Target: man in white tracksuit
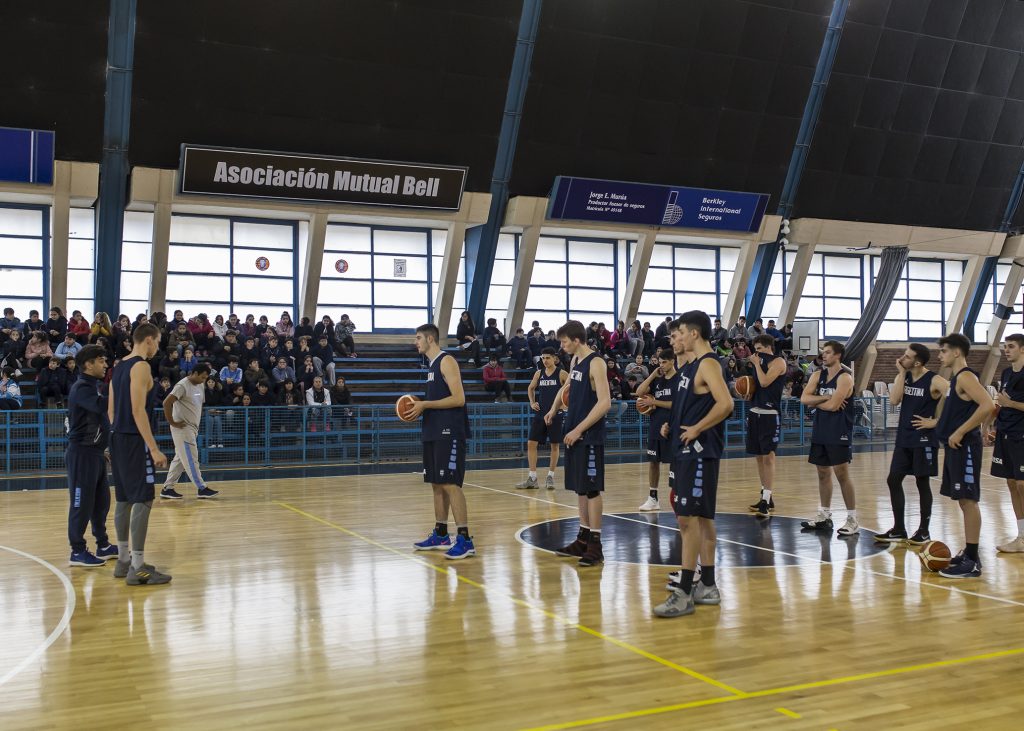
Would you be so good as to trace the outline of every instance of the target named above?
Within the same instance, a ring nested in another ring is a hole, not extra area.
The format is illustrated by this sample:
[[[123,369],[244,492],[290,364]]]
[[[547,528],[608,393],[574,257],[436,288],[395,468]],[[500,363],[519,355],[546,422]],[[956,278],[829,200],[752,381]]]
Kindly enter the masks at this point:
[[[199,363],[188,376],[177,383],[163,402],[164,414],[170,426],[175,451],[160,497],[166,499],[182,499],[182,495],[174,489],[183,472],[187,472],[192,482],[196,486],[198,499],[212,499],[220,493],[208,487],[203,479],[199,466],[197,439],[205,396],[205,383],[210,374],[210,363]]]

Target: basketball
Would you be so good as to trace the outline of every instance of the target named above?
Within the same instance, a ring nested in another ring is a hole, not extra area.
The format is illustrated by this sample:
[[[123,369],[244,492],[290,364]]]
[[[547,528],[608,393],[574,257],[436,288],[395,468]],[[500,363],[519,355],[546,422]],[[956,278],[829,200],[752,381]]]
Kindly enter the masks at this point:
[[[410,412],[411,407],[414,402],[419,400],[419,398],[410,394],[400,396],[396,403],[396,413],[399,419],[406,422],[414,421],[415,419]]]
[[[654,406],[653,402],[642,397],[636,401],[636,407],[638,412],[642,414],[648,414],[654,411],[656,407]]]
[[[569,390],[570,388],[568,383],[562,392],[561,398],[562,406],[564,407],[568,407],[569,401]]]
[[[738,396],[742,398],[746,398],[752,395],[755,389],[755,382],[752,376],[741,376],[735,380],[735,390]]]
[[[934,540],[923,545],[919,554],[919,558],[926,569],[936,572],[948,566],[951,558],[951,552],[947,545],[940,541]]]

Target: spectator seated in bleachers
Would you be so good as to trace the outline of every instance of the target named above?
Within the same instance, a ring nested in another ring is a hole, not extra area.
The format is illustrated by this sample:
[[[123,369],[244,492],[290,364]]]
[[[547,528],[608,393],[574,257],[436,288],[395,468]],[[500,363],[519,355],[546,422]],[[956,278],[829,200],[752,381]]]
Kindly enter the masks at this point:
[[[533,329],[530,332],[527,338],[531,358],[535,367],[539,368],[539,365],[543,349],[548,345],[544,333],[535,321]]]
[[[82,345],[88,344],[90,333],[90,325],[84,318],[80,310],[74,310],[71,317],[68,321],[67,331],[73,334],[77,342]]]
[[[36,370],[41,370],[45,368],[48,361],[54,355],[51,349],[46,333],[41,330],[32,331],[31,337],[26,347],[25,358],[30,367]]]
[[[30,310],[29,318],[22,323],[22,335],[26,340],[30,340],[33,333],[38,332],[45,332],[44,328],[45,324],[41,319],[37,310]]]
[[[336,372],[336,366],[334,362],[334,352],[330,345],[329,339],[325,333],[321,333],[316,344],[310,347],[310,351],[314,359],[314,364],[318,361],[322,371],[327,377],[329,384],[333,385],[337,381]]]
[[[176,384],[181,378],[180,363],[180,355],[174,346],[169,346],[165,351],[158,365],[158,377],[167,377],[171,382]]]
[[[239,357],[236,355],[231,355],[228,359],[228,364],[221,368],[219,372],[219,380],[225,387],[230,387],[243,382],[243,377],[244,373],[239,366]]]
[[[213,327],[205,313],[199,313],[188,325],[188,330],[192,335],[197,350],[208,353],[211,345],[213,334]]]
[[[305,391],[306,397],[306,404],[309,406],[324,407],[332,405],[330,392],[324,386],[322,378],[318,376],[314,380],[310,388]]]
[[[635,393],[639,383],[638,379],[636,375],[631,375],[626,378],[623,390],[623,400],[631,400],[635,398]]]
[[[26,367],[26,343],[22,336],[21,331],[15,328],[10,328],[8,338],[0,347],[0,367],[9,365],[12,369],[19,370]]]
[[[616,357],[627,357],[631,351],[631,344],[630,339],[623,321],[619,320],[616,324],[615,330],[608,334],[607,346],[609,353]]]
[[[322,371],[316,364],[311,354],[306,354],[294,373],[294,379],[301,384],[304,391],[311,387],[314,379],[323,375]]]
[[[286,356],[283,346],[279,341],[276,334],[272,334],[267,338],[266,345],[262,348],[261,361],[261,366],[266,370],[271,370],[278,362],[282,356]]]
[[[457,332],[456,336],[459,347],[469,353],[469,365],[475,365],[481,362],[481,348],[482,344],[476,332],[475,325],[469,312],[463,310],[457,328]]]
[[[258,383],[256,392],[251,395],[251,405],[256,406],[271,406],[276,405],[277,397],[271,390],[271,385],[268,381],[264,380]]]
[[[644,344],[643,351],[644,356],[650,358],[655,356],[655,350],[654,346],[655,338],[655,334],[651,327],[650,322],[644,322],[642,332]]]
[[[96,312],[90,328],[89,342],[94,344],[101,337],[111,340],[114,334],[114,329],[108,314],[104,312]]]
[[[50,308],[48,320],[44,323],[44,329],[47,335],[51,348],[55,348],[63,341],[68,328],[68,322],[61,308],[57,307]]]
[[[181,377],[186,377],[193,371],[198,364],[199,360],[194,351],[190,348],[185,348],[182,356],[179,360],[179,368]]]
[[[225,332],[223,340],[215,340],[211,348],[211,358],[215,367],[219,369],[225,366],[232,355],[241,356],[242,348],[238,341],[237,332],[233,330],[229,330]]]
[[[491,354],[488,363],[483,369],[483,377],[485,390],[493,394],[495,403],[503,399],[507,402],[511,400],[511,389],[506,377],[505,373],[498,360],[497,354]]]
[[[496,318],[489,318],[487,321],[487,327],[484,328],[482,336],[482,347],[484,352],[491,352],[501,353],[505,352],[506,340],[505,336],[497,326],[497,322]]]
[[[64,407],[64,402],[70,391],[70,384],[68,378],[68,372],[62,367],[62,361],[56,357],[50,357],[46,367],[41,369],[36,378],[36,388],[37,398],[41,407],[48,408],[54,407],[59,408]]]
[[[275,328],[280,338],[288,339],[289,338],[294,338],[295,334],[295,326],[288,311],[284,311],[275,326]]]
[[[339,349],[340,354],[347,357],[358,357],[355,348],[353,335],[356,330],[356,325],[347,314],[342,314],[335,328],[335,340]]]
[[[517,369],[526,369],[532,366],[532,359],[529,344],[524,332],[523,328],[518,328],[514,336],[507,344],[507,352],[514,362]]]
[[[69,393],[70,391],[70,387],[74,385],[80,374],[77,364],[77,361],[75,357],[68,357],[63,360],[63,368],[68,372],[68,379]]]
[[[75,334],[69,330],[65,335],[63,341],[58,345],[54,351],[54,355],[62,361],[69,357],[74,357],[82,349],[83,345],[77,341]]]
[[[270,373],[275,392],[279,392],[281,384],[286,380],[296,381],[296,370],[290,366],[285,356],[279,357],[275,366]]]
[[[162,404],[163,402],[171,392],[174,385],[170,379],[166,377],[162,377],[156,385],[154,400],[158,403]]]
[[[649,377],[649,371],[647,367],[644,363],[643,355],[637,355],[634,361],[627,364],[623,371],[627,379],[631,376],[635,374],[641,383]]]
[[[714,347],[729,335],[723,326],[720,318],[714,318],[711,336],[709,341],[713,348]]]
[[[629,338],[630,346],[629,357],[635,357],[643,353],[645,346],[645,342],[641,325],[639,320],[635,320],[626,331]]]
[[[22,323],[20,319],[15,316],[15,310],[9,306],[4,309],[4,317],[0,319],[0,334],[5,338],[9,338],[12,331],[21,331],[22,327]]]
[[[5,366],[0,371],[0,410],[17,410],[22,408],[23,400],[19,384],[14,379],[14,369],[9,366]]]
[[[269,377],[257,358],[252,358],[248,366],[243,374],[243,379],[244,391],[248,393],[256,392],[259,381],[269,381]]]
[[[300,320],[298,325],[295,328],[294,336],[297,340],[302,337],[308,337],[311,341],[314,336],[314,330],[309,317],[303,316]]]

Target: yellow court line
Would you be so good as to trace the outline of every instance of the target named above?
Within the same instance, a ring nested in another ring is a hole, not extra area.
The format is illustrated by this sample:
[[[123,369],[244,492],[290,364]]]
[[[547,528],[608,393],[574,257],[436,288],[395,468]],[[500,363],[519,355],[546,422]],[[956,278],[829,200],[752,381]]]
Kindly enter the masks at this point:
[[[485,591],[499,595],[526,609],[540,613],[571,628],[605,641],[639,656],[652,661],[731,694],[726,699],[747,697],[743,691],[684,666],[678,664],[579,623],[514,596],[495,590],[484,584],[468,578],[447,567],[440,566],[387,546],[361,534],[302,510],[285,502],[271,501],[276,505],[380,549],[434,570],[442,574],[455,576],[458,581]]]
[[[775,696],[801,691],[933,669],[1015,656],[1024,654],[1024,647],[1011,649],[878,671],[749,692],[736,696],[715,698],[665,706],[656,707],[585,719],[530,728],[523,731],[558,731],[616,721],[633,719],[730,702]],[[787,709],[774,709],[782,713]]]
[[[777,712],[790,718],[795,719],[800,719],[803,717],[801,715],[786,708],[779,707],[774,709]]]

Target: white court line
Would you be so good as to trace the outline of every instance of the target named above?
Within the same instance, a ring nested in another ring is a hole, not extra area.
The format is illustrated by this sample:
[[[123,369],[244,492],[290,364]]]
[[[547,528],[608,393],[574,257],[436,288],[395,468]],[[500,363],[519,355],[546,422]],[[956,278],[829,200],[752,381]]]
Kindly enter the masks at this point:
[[[1024,602],[989,595],[939,583],[926,582],[921,580],[873,570],[862,566],[861,570],[878,576],[943,590],[953,593],[967,595],[1015,606],[1024,607]],[[820,559],[815,559],[757,546],[750,546],[775,553],[796,557],[798,561],[802,561],[820,565],[842,564],[874,557],[886,553],[892,553],[896,546],[890,546],[888,551],[839,562],[827,562]],[[574,508],[575,506],[543,500],[535,497],[484,486],[474,483],[466,482],[463,484],[482,489],[567,508]],[[611,514],[604,515],[637,522],[647,525],[651,524],[632,518]],[[750,545],[719,538],[717,540],[746,546]],[[783,568],[774,566],[767,567],[726,567],[730,569],[737,568]],[[659,528],[678,531],[678,528],[658,525]],[[530,545],[519,539],[516,532],[517,540],[525,545]],[[546,550],[533,547],[542,552]],[[651,566],[651,564],[633,564]],[[614,562],[618,563],[633,563],[631,562]],[[793,517],[795,516],[781,516],[777,517]]]
[[[41,644],[29,655],[0,678],[0,686],[2,686],[40,657],[58,638],[68,626],[76,606],[76,595],[74,587],[66,575],[51,564],[42,559],[35,556],[7,546],[0,545],[0,550],[4,550],[31,560],[41,565],[60,579],[66,591],[66,601],[65,612],[57,626]]]

